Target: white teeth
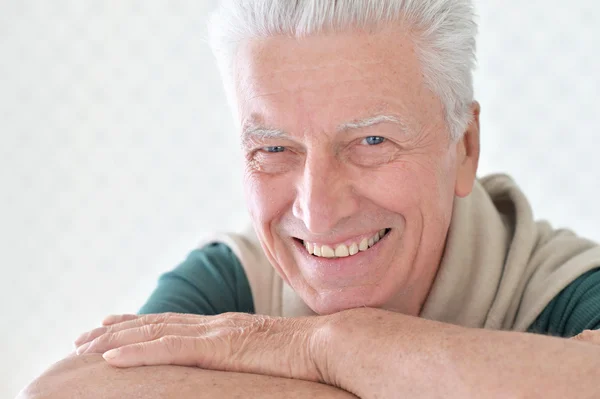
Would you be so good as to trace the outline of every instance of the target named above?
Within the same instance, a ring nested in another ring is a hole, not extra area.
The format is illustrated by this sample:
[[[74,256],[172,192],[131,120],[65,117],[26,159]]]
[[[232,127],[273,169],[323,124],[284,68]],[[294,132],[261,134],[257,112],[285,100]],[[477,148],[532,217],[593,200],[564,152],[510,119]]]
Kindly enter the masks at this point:
[[[368,239],[364,238],[360,243],[359,246],[359,250],[362,251],[366,251],[368,248]]]
[[[359,252],[365,251],[371,247],[381,239],[386,234],[386,229],[382,229],[374,234],[372,237],[362,239],[359,244],[353,243],[349,246],[342,244],[338,245],[335,249],[327,245],[320,246],[306,242],[304,242],[304,246],[309,254],[314,254],[315,256],[329,258],[353,256]]]
[[[338,246],[335,251],[335,256],[338,257],[345,257],[349,256],[349,250],[347,246],[343,244],[342,244]]]
[[[322,257],[331,258],[335,257],[335,253],[333,249],[330,247],[326,245],[323,245],[321,248]]]
[[[310,253],[308,254],[312,254],[314,253],[313,251],[314,247],[313,249],[313,244],[306,242],[305,241],[305,246],[307,250]]]

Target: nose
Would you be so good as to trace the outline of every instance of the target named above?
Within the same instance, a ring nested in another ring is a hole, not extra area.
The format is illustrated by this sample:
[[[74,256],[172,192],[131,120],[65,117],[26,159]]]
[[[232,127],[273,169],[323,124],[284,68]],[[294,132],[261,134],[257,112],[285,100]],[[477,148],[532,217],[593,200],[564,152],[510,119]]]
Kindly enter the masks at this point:
[[[332,231],[340,222],[354,214],[358,208],[358,201],[352,187],[352,180],[344,166],[334,158],[330,159],[324,156],[319,158],[307,157],[302,174],[298,177],[296,197],[293,206],[293,213],[295,217],[303,221],[309,232],[314,235],[325,234]]]

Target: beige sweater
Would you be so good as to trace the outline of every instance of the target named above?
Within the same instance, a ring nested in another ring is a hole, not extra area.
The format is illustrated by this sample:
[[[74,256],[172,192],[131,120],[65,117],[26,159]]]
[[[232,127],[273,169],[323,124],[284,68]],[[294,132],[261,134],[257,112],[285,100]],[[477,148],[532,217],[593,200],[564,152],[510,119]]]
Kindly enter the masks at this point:
[[[476,182],[472,194],[465,198],[456,198],[446,248],[435,281],[422,310],[420,317],[471,327],[525,331],[555,296],[575,279],[590,270],[600,267],[600,246],[563,229],[555,230],[546,222],[533,220],[532,210],[525,196],[511,178],[505,175],[491,175]],[[250,283],[256,313],[277,316],[295,317],[314,314],[298,295],[284,282],[269,263],[252,228],[241,234],[220,233],[202,241],[202,245],[216,241],[228,245],[240,260]]]

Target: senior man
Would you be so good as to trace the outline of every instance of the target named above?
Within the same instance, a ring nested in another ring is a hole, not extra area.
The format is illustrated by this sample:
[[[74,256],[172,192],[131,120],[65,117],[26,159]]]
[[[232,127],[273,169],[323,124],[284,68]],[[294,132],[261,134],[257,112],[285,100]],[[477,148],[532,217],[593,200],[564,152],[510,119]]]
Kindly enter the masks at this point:
[[[210,237],[177,268],[161,277],[158,287],[138,315],[110,316],[101,327],[78,337],[76,354],[57,364],[23,393],[32,397],[87,397],[156,397],[199,398],[243,394],[255,397],[336,397],[385,398],[408,397],[582,397],[600,397],[600,348],[593,344],[594,333],[579,334],[600,327],[600,247],[565,230],[553,230],[548,223],[534,221],[527,199],[510,177],[499,175],[476,179],[479,151],[479,104],[474,101],[472,83],[476,29],[470,0],[232,0],[223,1],[211,20],[211,38],[240,133],[245,156],[245,191],[254,229],[243,234],[222,234]]]

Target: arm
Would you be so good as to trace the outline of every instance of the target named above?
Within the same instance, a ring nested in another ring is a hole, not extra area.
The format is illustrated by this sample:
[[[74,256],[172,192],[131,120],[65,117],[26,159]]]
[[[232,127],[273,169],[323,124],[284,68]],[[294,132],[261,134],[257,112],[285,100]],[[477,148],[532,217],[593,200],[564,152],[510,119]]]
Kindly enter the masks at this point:
[[[266,398],[322,398],[357,399],[352,395],[339,389],[326,385],[304,381],[258,375],[204,370],[190,367],[172,366],[155,366],[120,369],[108,365],[100,355],[96,354],[70,356],[55,364],[23,390],[17,399],[48,399],[71,398],[84,399],[91,398],[119,399],[124,398],[171,399],[235,398],[239,397]]]
[[[325,316],[290,319],[232,313],[216,316],[204,316],[180,314],[143,315],[83,334],[85,343],[77,349],[83,353],[100,353],[112,365],[125,368],[143,365],[179,364],[207,369],[236,371],[321,382],[338,387],[363,399],[407,397],[416,398],[450,397],[469,398],[564,398],[576,393],[578,398],[600,398],[600,385],[596,383],[600,368],[600,347],[591,343],[532,334],[474,329],[432,321],[377,309],[359,308]]]
[[[356,309],[338,314],[323,331],[330,348],[322,368],[323,379],[352,392],[362,398],[422,397],[501,398],[563,398],[567,397],[596,398],[600,396],[598,377],[600,373],[600,346],[576,341],[524,333],[505,332],[466,328],[373,309]],[[362,367],[346,367],[351,362]]]

